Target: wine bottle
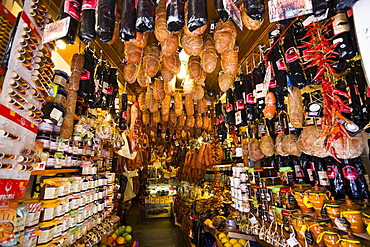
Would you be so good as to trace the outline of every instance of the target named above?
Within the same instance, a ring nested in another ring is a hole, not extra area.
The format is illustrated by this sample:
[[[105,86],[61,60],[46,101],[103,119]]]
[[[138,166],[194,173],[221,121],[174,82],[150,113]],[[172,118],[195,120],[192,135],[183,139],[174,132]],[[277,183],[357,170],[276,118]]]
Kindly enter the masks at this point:
[[[61,40],[65,42],[67,44],[74,44],[77,33],[80,17],[82,4],[82,0],[63,0],[61,4],[59,12],[56,20],[60,20],[64,18],[70,18],[70,21],[67,33],[65,37],[61,38]]]
[[[251,74],[243,76],[242,75],[243,80],[243,84],[245,95],[245,99],[246,105],[245,103],[246,119],[248,121],[252,121],[255,119],[254,114],[255,109],[254,111],[255,104],[253,92],[254,88],[254,83],[253,83]]]
[[[222,109],[222,104],[220,101],[215,105],[216,119],[216,123],[217,131],[219,142],[223,142],[227,137],[227,129],[225,124],[225,120]]]
[[[339,53],[339,57],[347,60],[353,58],[356,54],[356,52],[353,45],[352,38],[350,32],[350,26],[347,17],[346,13],[338,13],[332,17],[333,22],[332,23],[332,28],[334,37],[333,38],[333,44],[337,45],[335,46],[334,50]]]
[[[121,103],[120,101],[121,107],[120,115],[121,117],[119,119],[119,125],[118,127],[122,130],[126,130],[127,128],[127,108],[128,102],[127,93],[123,92],[121,95]]]
[[[369,199],[369,190],[367,181],[365,177],[367,174],[366,170],[362,161],[361,158],[354,158],[356,159],[352,159],[351,162],[356,168],[357,173],[358,175],[357,184],[359,185],[361,192],[361,198],[362,200],[367,199]]]
[[[348,190],[348,195],[350,199],[355,200],[360,200],[361,198],[361,188],[357,185],[357,180],[359,176],[356,168],[350,160],[346,159],[345,159],[341,165],[341,167],[344,177],[345,185]]]
[[[333,191],[333,188],[331,188],[330,183],[327,172],[326,166],[323,159],[316,157],[314,159],[315,166],[315,170],[317,175],[318,181],[317,181],[319,186],[327,187],[331,191]]]
[[[331,187],[335,190],[331,191],[332,195],[333,196],[338,199],[344,199],[346,194],[348,193],[346,188],[342,171],[340,167],[340,163],[339,163],[332,157],[326,157],[325,160],[326,167],[329,180],[331,184]]]
[[[244,95],[245,93],[241,84],[243,84],[242,83],[241,79],[239,79],[235,81],[235,91],[234,89],[236,100],[236,106],[235,111],[236,125],[239,126],[246,126],[247,124],[245,106]]]
[[[233,91],[232,89],[228,89],[226,93],[227,93],[226,100],[226,105],[227,121],[229,125],[234,125],[236,124],[235,115],[235,104]]]

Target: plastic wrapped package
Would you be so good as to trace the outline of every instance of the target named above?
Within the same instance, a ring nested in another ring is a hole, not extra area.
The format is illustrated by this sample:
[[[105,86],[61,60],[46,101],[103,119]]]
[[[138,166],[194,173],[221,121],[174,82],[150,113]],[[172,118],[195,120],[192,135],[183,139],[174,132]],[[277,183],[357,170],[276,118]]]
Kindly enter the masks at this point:
[[[116,0],[99,0],[98,5],[97,27],[97,32],[98,36],[102,42],[108,42],[112,41],[114,33],[115,26],[116,10],[116,4],[117,4]]]
[[[122,7],[120,24],[119,35],[121,40],[126,41],[136,38],[136,31],[135,26],[137,15],[136,16],[135,0],[123,0],[122,3]]]
[[[136,29],[136,31],[140,32],[141,33],[150,32],[154,31],[155,19],[155,5],[154,0],[138,0],[137,9]]]
[[[84,65],[80,80],[80,86],[78,92],[79,97],[83,97],[86,103],[90,104],[88,105],[93,105],[93,104],[95,100],[95,92],[94,73],[95,67],[97,63],[97,59],[94,55],[92,51],[89,49],[85,49],[84,54],[83,52],[84,60]]]
[[[214,0],[214,3],[215,9],[219,17],[222,21],[227,21],[230,17],[225,8],[223,2],[223,0]]]
[[[351,9],[358,0],[332,0],[332,5],[334,10],[338,12],[346,11],[347,10]]]
[[[166,9],[167,15],[166,17],[167,29],[172,32],[180,32],[183,27],[185,22],[184,21],[184,0],[169,0]]]
[[[253,20],[262,21],[264,17],[265,8],[264,4],[264,0],[244,0],[245,12],[246,10],[247,15],[251,17]]]
[[[192,32],[196,30],[196,29],[208,24],[207,4],[206,0],[189,0],[188,9],[188,19],[187,26],[190,32]]]
[[[96,36],[95,26],[96,20],[96,9],[98,0],[83,0],[82,5],[81,17],[79,33],[78,35],[81,41],[85,43],[88,42],[95,40]]]

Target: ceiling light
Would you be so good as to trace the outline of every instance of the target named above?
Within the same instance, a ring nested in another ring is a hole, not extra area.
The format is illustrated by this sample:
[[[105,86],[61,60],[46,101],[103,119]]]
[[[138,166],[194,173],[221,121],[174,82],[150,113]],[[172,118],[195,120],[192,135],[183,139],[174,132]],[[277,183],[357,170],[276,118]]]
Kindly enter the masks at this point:
[[[189,55],[186,53],[184,49],[182,49],[179,54],[179,57],[180,61],[186,62],[187,63],[189,59]]]
[[[56,40],[56,41],[55,44],[56,42],[56,47],[63,50],[66,48],[66,43],[62,40],[58,39],[60,40]]]
[[[186,77],[187,73],[187,63],[183,61],[181,61],[180,71],[177,75],[177,78],[182,79],[184,79]]]

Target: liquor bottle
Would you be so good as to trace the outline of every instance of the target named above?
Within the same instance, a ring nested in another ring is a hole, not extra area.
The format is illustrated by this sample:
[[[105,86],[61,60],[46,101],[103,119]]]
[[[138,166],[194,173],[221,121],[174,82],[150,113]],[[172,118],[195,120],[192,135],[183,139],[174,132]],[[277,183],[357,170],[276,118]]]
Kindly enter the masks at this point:
[[[357,180],[359,176],[357,172],[356,166],[350,161],[350,160],[346,159],[342,161],[341,167],[343,174],[345,183],[345,187],[346,187],[349,193],[348,194],[349,198],[353,200],[361,200],[361,188],[357,185]]]
[[[361,159],[362,158],[356,158],[351,160],[352,165],[356,167],[356,171],[358,175],[357,183],[359,186],[360,187],[362,200],[367,199],[369,199],[369,190],[367,180],[365,176],[368,176],[367,172]]]
[[[64,18],[70,18],[70,21],[67,33],[65,37],[61,38],[61,40],[65,42],[67,44],[74,44],[77,33],[80,17],[82,4],[82,0],[63,0],[61,4],[59,12],[56,20],[60,20]]]
[[[225,123],[225,121],[222,109],[222,104],[220,101],[215,105],[216,121],[217,131],[219,142],[223,142],[227,137],[227,129]]]
[[[236,125],[239,126],[246,126],[247,124],[247,118],[246,114],[245,107],[244,95],[245,93],[241,84],[242,84],[242,80],[240,79],[239,79],[235,81],[235,91],[234,89],[236,100],[236,106],[235,111]]]
[[[226,93],[227,93],[226,100],[226,105],[227,121],[229,125],[234,125],[236,124],[235,113],[235,107],[234,94],[232,88],[228,89]]]
[[[327,157],[326,159],[325,157],[325,161],[327,172],[328,177],[331,184],[331,187],[334,188],[331,192],[334,197],[338,199],[344,199],[346,194],[348,193],[346,188],[342,171],[341,166],[341,164],[332,157]]]
[[[352,39],[350,32],[350,27],[347,16],[345,12],[342,12],[337,14],[332,17],[333,23],[332,21],[333,39],[333,44],[336,44],[334,50],[339,53],[339,57],[347,60],[353,58],[356,54]]]
[[[127,128],[127,108],[128,102],[127,93],[123,92],[121,95],[121,108],[119,122],[119,128],[122,130],[126,130]]]
[[[319,186],[327,187],[331,192],[333,188],[331,188],[330,183],[327,172],[326,166],[323,159],[316,157],[314,159],[315,167],[315,171],[317,175],[317,179],[319,179],[316,181]]]
[[[255,104],[253,92],[254,88],[254,85],[251,74],[247,75],[245,75],[241,77],[243,80],[243,84],[245,95],[245,103],[246,120],[248,121],[252,121],[255,119],[254,114],[255,109],[254,111]]]
[[[165,141],[169,141],[170,139],[170,131],[168,126],[167,126],[165,134]]]

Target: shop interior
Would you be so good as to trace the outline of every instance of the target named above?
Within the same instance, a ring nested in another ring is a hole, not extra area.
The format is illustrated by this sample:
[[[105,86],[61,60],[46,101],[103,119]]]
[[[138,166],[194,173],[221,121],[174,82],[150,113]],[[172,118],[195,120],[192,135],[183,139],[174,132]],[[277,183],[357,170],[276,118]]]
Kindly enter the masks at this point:
[[[271,247],[370,247],[369,137],[370,129],[370,55],[367,49],[370,45],[370,25],[366,17],[370,2],[366,0],[28,0],[1,0],[0,6],[0,247]]]

